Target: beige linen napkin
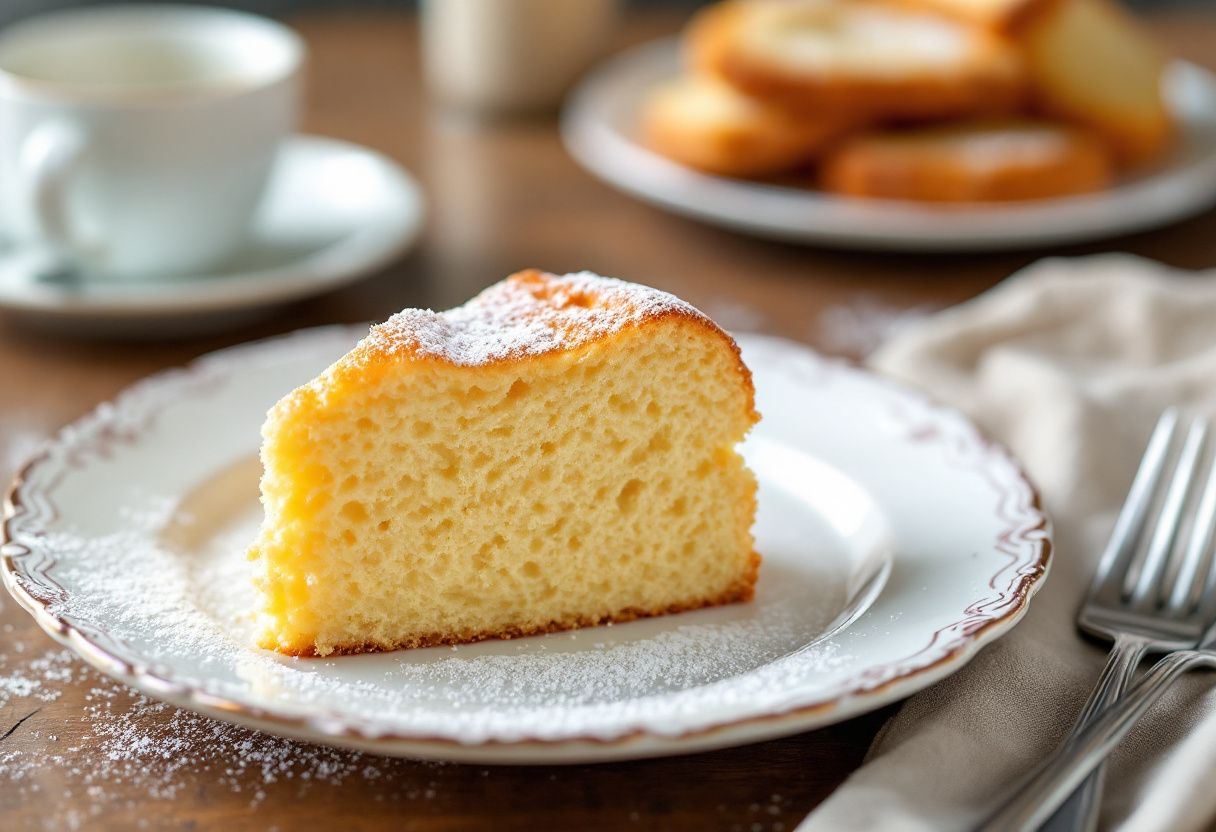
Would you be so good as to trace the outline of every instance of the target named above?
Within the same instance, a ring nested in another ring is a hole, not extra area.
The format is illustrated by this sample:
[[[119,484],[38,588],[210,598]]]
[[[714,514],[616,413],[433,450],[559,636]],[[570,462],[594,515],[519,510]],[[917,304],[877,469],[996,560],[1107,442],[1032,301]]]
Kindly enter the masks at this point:
[[[1055,520],[1055,558],[1049,579],[1020,625],[955,675],[909,699],[878,736],[864,765],[798,828],[803,832],[874,829],[937,832],[969,828],[1013,781],[1052,748],[1068,729],[1105,661],[1105,650],[1078,638],[1073,618],[1157,415],[1171,403],[1216,411],[1216,273],[1179,273],[1145,260],[1110,255],[1078,260],[1048,260],[1032,266],[985,295],[904,331],[873,358],[873,365],[965,410],[1022,459]],[[1181,831],[1210,828],[1216,818],[1216,675],[1198,672],[1183,680],[1130,736],[1112,759],[1103,814],[1104,829]]]

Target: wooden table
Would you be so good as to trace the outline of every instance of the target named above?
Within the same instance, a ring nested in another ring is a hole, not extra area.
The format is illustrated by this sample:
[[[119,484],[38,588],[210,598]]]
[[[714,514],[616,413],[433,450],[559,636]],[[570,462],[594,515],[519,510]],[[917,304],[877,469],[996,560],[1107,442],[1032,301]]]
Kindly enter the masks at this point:
[[[512,270],[533,265],[557,271],[587,268],[667,288],[706,309],[728,326],[765,331],[856,356],[900,310],[939,308],[973,296],[1041,255],[1127,250],[1183,267],[1216,266],[1216,212],[1157,232],[1064,250],[957,256],[884,255],[817,250],[757,241],[673,217],[617,193],[583,173],[563,152],[552,119],[478,125],[429,111],[420,89],[415,28],[408,17],[342,15],[296,19],[312,50],[305,122],[306,130],[370,145],[399,160],[420,177],[430,198],[430,218],[422,245],[409,257],[365,283],[279,311],[263,323],[217,337],[173,343],[97,343],[43,335],[0,320],[0,470],[13,470],[38,440],[142,376],[234,342],[327,322],[379,319],[404,306],[452,306]],[[0,599],[0,824],[7,830],[69,827],[279,829],[658,829],[789,830],[853,770],[891,709],[821,730],[749,747],[665,760],[558,768],[486,768],[387,760],[306,748],[139,703],[127,690],[66,659],[7,595]],[[1216,68],[1216,17],[1196,13],[1153,21],[1179,54]],[[675,29],[678,20],[646,18],[633,21],[621,40],[636,41]],[[267,748],[273,764],[252,762],[249,749]],[[148,737],[177,737],[178,745],[144,744]]]

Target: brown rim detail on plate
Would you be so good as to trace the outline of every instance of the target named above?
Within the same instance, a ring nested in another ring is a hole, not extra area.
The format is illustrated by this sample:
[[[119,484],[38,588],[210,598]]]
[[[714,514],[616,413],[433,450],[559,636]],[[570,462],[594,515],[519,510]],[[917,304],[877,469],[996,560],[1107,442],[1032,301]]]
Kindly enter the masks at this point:
[[[345,739],[377,746],[410,743],[453,748],[471,745],[451,737],[369,729],[365,722],[334,713],[290,717],[174,680],[155,669],[119,655],[122,643],[51,609],[67,592],[47,572],[55,565],[50,553],[37,549],[37,531],[16,540],[18,522],[49,522],[58,515],[52,494],[64,472],[38,484],[33,477],[55,446],[73,445],[66,461],[77,466],[86,452],[105,454],[112,443],[133,444],[158,415],[155,406],[146,410],[138,430],[116,430],[110,419],[121,404],[161,388],[167,382],[188,383],[190,392],[202,395],[249,351],[265,354],[292,349],[292,341],[328,333],[348,335],[352,344],[364,333],[364,328],[342,325],[311,329],[236,346],[205,355],[186,366],[150,375],[49,439],[43,449],[19,470],[7,494],[0,523],[0,575],[6,588],[47,634],[69,647],[95,668],[148,694],[185,708],[195,707],[213,716],[340,741]],[[581,734],[560,738],[487,739],[475,745],[519,748],[567,746],[627,746],[646,739],[669,741],[717,735],[742,726],[771,724],[837,708],[846,699],[875,696],[912,677],[936,675],[950,664],[963,664],[993,630],[1010,627],[1020,619],[1048,570],[1052,553],[1051,526],[1036,488],[1010,453],[958,412],[900,383],[843,361],[816,356],[813,374],[800,373],[803,383],[823,384],[836,373],[859,373],[890,393],[896,418],[905,429],[904,442],[940,444],[949,463],[989,476],[994,465],[1004,465],[1013,475],[1010,485],[989,479],[998,496],[997,515],[1003,524],[993,549],[1007,557],[987,583],[994,595],[978,599],[964,608],[962,618],[938,629],[918,651],[855,676],[848,688],[831,698],[668,734],[637,727],[610,738]],[[86,444],[73,443],[72,434],[96,422],[98,431]],[[963,426],[963,432],[950,435],[941,429],[949,419]],[[917,404],[922,420],[900,409],[900,402]],[[807,346],[785,341],[810,356],[815,355]],[[760,336],[774,345],[783,340]]]

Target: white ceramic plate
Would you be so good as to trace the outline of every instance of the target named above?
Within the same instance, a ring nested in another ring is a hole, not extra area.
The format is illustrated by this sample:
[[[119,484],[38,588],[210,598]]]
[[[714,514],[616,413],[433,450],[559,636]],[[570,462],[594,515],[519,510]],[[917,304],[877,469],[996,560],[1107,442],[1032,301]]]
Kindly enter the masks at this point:
[[[1178,145],[1158,167],[1101,193],[1017,204],[944,207],[897,201],[849,199],[797,188],[710,176],[677,164],[645,148],[636,137],[636,121],[647,91],[680,73],[680,59],[677,41],[665,40],[633,49],[605,63],[573,93],[563,116],[562,135],[570,154],[591,172],[613,186],[675,212],[746,233],[790,241],[877,249],[954,251],[1046,246],[1116,235],[1155,227],[1196,213],[1216,203],[1216,76],[1192,63],[1175,62],[1167,78],[1167,96],[1181,126]]]
[[[0,245],[0,310],[72,329],[104,334],[108,329],[122,335],[171,333],[187,319],[215,325],[239,318],[241,312],[261,309],[323,292],[356,280],[391,262],[411,245],[423,224],[424,201],[417,183],[393,161],[367,148],[337,140],[295,135],[282,148],[246,248],[222,272],[154,281],[122,282],[86,275],[56,273],[45,252]]]
[[[744,447],[761,483],[756,547],[765,556],[755,602],[611,626],[509,641],[329,659],[290,659],[249,646],[249,589],[243,552],[260,520],[257,492],[259,426],[270,403],[348,350],[362,331],[334,326],[221,351],[182,369],[151,377],[60,433],[20,474],[5,508],[3,558],[4,583],[47,631],[105,672],[155,697],[214,716],[290,736],[389,754],[492,763],[575,762],[682,753],[761,740],[832,723],[899,699],[951,673],[1018,621],[1047,569],[1050,530],[1032,488],[1007,452],[985,440],[965,418],[902,388],[787,341],[754,336],[740,338],[745,359],[753,369],[762,421]]]

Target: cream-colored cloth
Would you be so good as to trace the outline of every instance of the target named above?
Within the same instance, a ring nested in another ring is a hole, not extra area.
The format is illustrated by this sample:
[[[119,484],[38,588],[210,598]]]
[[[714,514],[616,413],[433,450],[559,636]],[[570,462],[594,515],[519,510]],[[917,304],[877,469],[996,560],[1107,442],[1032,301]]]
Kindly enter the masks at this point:
[[[909,699],[878,735],[865,764],[798,828],[803,832],[874,830],[941,832],[970,828],[1016,778],[1051,749],[1069,728],[1105,661],[1105,649],[1080,640],[1073,619],[1157,416],[1167,405],[1182,404],[1216,412],[1216,273],[1182,273],[1133,257],[1109,255],[1077,260],[1049,259],[1024,270],[987,294],[903,331],[872,358],[873,365],[963,409],[1018,455],[1039,487],[1056,526],[1055,558],[1049,579],[1024,620],[1007,636],[985,650],[957,674]],[[1102,822],[1107,829],[1180,832],[1211,828],[1216,820],[1216,675],[1198,672],[1186,678],[1152,711],[1112,758]]]

